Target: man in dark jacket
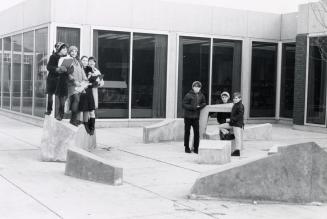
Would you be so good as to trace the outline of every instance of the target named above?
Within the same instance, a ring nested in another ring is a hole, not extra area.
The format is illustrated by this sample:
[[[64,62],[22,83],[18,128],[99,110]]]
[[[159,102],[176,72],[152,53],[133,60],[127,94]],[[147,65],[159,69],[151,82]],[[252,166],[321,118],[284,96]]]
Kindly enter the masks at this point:
[[[194,135],[194,153],[198,153],[199,141],[199,120],[200,110],[206,106],[206,102],[205,97],[200,91],[200,90],[202,86],[201,82],[197,81],[196,81],[192,83],[192,90],[189,91],[185,96],[183,100],[184,116],[184,122],[185,126],[184,139],[185,152],[187,153],[191,153],[191,151],[189,147],[189,139],[191,126],[193,127]]]

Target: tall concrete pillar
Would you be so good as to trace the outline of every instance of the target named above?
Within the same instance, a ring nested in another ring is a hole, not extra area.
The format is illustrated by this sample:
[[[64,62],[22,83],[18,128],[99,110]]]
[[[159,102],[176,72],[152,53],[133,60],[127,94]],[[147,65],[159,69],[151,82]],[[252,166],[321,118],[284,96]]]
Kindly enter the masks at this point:
[[[178,37],[176,33],[169,33],[168,38],[168,60],[167,77],[167,81],[166,102],[166,118],[175,118],[178,116],[176,115],[177,109],[177,90],[178,86],[177,81],[178,71],[177,71],[178,45]]]
[[[247,38],[243,40],[242,49],[242,60],[241,81],[241,87],[242,101],[245,108],[244,118],[245,120],[249,118],[250,105],[250,101],[251,77],[251,68],[252,44],[251,39]]]

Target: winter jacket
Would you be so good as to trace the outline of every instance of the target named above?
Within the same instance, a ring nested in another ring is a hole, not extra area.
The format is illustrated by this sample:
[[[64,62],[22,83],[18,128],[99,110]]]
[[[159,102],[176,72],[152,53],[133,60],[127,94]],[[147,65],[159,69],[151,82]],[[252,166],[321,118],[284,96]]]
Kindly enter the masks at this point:
[[[220,124],[226,123],[226,119],[231,117],[231,113],[229,112],[217,112],[217,122]],[[225,104],[221,101],[220,101],[216,104]],[[226,102],[229,103],[231,103],[231,101]]]
[[[55,53],[51,55],[47,64],[47,70],[49,71],[48,78],[57,78],[59,75],[60,74],[56,71],[58,67],[58,63],[61,56],[56,53]]]
[[[84,69],[87,76],[89,78],[89,82],[93,84],[90,86],[92,89],[93,96],[95,105],[95,109],[99,108],[98,107],[98,88],[103,86],[104,84],[104,83],[103,79],[100,79],[100,76],[101,74],[99,70],[95,68],[93,69],[90,67],[88,66]]]
[[[230,120],[230,126],[238,127],[243,128],[244,126],[244,107],[242,103],[242,101],[238,101],[240,102],[234,104],[232,108]]]
[[[68,85],[68,97],[79,92],[74,89],[83,81],[87,81],[87,77],[86,76],[83,68],[81,64],[78,60],[74,58],[74,60],[70,69],[69,68]]]
[[[184,109],[184,118],[199,118],[200,112],[200,110],[206,106],[206,102],[205,97],[200,91],[197,95],[193,90],[190,90],[185,96],[183,100],[183,105],[182,105]]]

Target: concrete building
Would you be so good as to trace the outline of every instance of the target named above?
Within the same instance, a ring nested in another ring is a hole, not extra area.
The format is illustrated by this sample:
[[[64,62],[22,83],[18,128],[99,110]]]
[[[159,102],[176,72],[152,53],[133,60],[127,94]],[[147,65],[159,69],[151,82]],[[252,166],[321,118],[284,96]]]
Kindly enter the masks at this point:
[[[95,56],[100,70],[104,75],[105,85],[99,91],[99,109],[97,113],[99,120],[110,125],[117,124],[128,125],[159,121],[165,118],[178,118],[182,116],[181,99],[191,87],[192,80],[200,80],[203,84],[203,90],[209,104],[215,104],[220,93],[224,91],[232,92],[241,91],[246,109],[245,116],[248,122],[264,121],[293,123],[298,128],[326,127],[326,72],[321,66],[325,66],[324,62],[314,61],[316,67],[308,68],[311,64],[309,53],[320,54],[317,46],[311,44],[311,40],[326,33],[326,29],[320,28],[312,13],[317,3],[300,5],[298,12],[287,14],[275,14],[222,8],[209,6],[146,0],[123,0],[119,1],[107,0],[69,0],[28,0],[5,11],[0,14],[1,109],[2,112],[11,113],[31,119],[42,118],[46,107],[45,81],[47,74],[45,66],[55,43],[61,41],[80,48],[80,55]]]

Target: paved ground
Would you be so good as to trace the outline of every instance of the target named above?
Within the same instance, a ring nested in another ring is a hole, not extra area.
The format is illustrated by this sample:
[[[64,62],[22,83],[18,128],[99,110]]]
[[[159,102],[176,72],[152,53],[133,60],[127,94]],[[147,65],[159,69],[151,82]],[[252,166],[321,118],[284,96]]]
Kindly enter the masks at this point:
[[[99,146],[95,153],[124,168],[124,184],[120,186],[110,186],[72,178],[64,175],[64,163],[44,162],[39,162],[39,147],[42,130],[40,128],[0,116],[1,121],[0,126],[0,218],[40,218],[44,219],[51,218],[147,218],[151,219],[156,218],[249,218],[302,218],[313,219],[326,218],[327,204],[320,205],[313,203],[304,205],[261,203],[212,200],[193,200],[187,199],[187,195],[193,183],[200,173],[217,168],[224,168],[223,166],[211,165],[199,165],[195,154],[183,154],[183,142],[168,142],[156,144],[142,144],[142,128],[123,128],[97,129],[97,136]],[[273,129],[273,141],[246,141],[244,153],[241,158],[233,158],[231,165],[247,161],[252,158],[267,156],[267,150],[274,145],[283,145],[301,142],[314,141],[323,147],[327,149],[327,134],[313,133],[293,130],[287,126],[276,125]]]

